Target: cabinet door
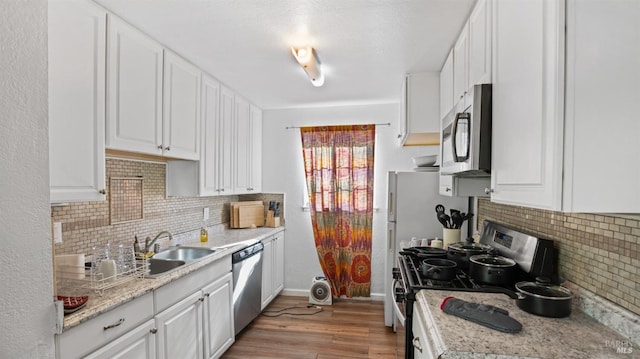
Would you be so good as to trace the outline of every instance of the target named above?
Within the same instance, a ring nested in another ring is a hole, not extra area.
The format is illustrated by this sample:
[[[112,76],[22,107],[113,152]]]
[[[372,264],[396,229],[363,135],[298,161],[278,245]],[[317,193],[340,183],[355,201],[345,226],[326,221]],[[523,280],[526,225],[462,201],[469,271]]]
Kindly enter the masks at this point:
[[[491,83],[491,0],[479,0],[476,4],[469,18],[468,24],[469,28],[469,53],[468,58],[469,64],[468,68],[469,74],[469,78],[468,89],[474,85],[479,84]]]
[[[109,36],[108,41],[107,125],[107,148],[158,155],[162,155],[162,93],[163,49],[160,45],[142,33],[113,16],[109,16],[108,27]]]
[[[49,146],[51,202],[93,201],[104,200],[105,174],[104,132],[105,126],[105,92],[106,12],[89,1],[49,1],[49,43],[48,53],[49,69]]]
[[[567,4],[567,51],[565,143],[563,210],[574,212],[599,212],[640,213],[640,147],[637,143],[640,136],[640,123],[637,119],[636,106],[640,101],[640,73],[638,69],[640,54],[640,9],[638,1],[609,1],[605,0],[585,1],[570,0]],[[610,170],[594,170],[601,165]]]
[[[270,303],[273,298],[274,287],[273,286],[273,271],[274,261],[273,242],[273,238],[263,241],[264,246],[262,266],[262,302],[261,309],[263,309]]]
[[[233,129],[234,115],[234,93],[225,87],[221,87],[220,104],[220,117],[218,123],[218,134],[217,139],[219,143],[218,149],[219,153],[217,157],[218,161],[217,168],[219,172],[218,179],[218,189],[221,194],[233,194],[233,176],[232,165],[234,158],[233,149],[234,133]]]
[[[202,83],[201,142],[200,169],[199,173],[200,187],[200,195],[208,196],[219,194],[218,178],[219,170],[217,167],[218,162],[215,158],[219,155],[218,151],[219,141],[218,131],[217,127],[218,123],[220,108],[220,84],[211,77],[204,75]]]
[[[251,137],[251,120],[250,107],[249,103],[236,95],[235,100],[235,155],[235,160],[233,166],[235,170],[234,183],[234,193],[238,194],[247,193],[250,187],[249,183],[250,177],[250,157],[252,153],[250,147]]]
[[[493,89],[492,128],[494,140],[492,144],[492,201],[548,209],[560,209],[561,199],[564,87],[564,1],[551,2],[520,0],[498,0],[494,3],[493,56]]]
[[[262,110],[254,105],[251,105],[251,120],[250,125],[251,129],[250,131],[251,135],[250,146],[250,172],[249,191],[252,192],[257,193],[261,192],[262,172],[262,150],[261,146],[262,142]]]
[[[150,320],[96,351],[86,357],[88,359],[101,359],[124,358],[141,358],[152,359],[156,358],[156,336],[155,321],[152,319]]]
[[[439,119],[442,120],[453,107],[454,103],[453,94],[453,83],[454,79],[453,66],[453,50],[451,50],[441,70],[440,75],[440,115]]]
[[[164,85],[163,102],[164,106],[163,119],[163,145],[166,155],[171,157],[192,160],[199,160],[200,142],[200,109],[201,71],[197,68],[175,54],[167,50],[164,59]]]
[[[284,288],[284,250],[285,240],[284,231],[275,236],[274,243],[274,266],[273,264],[274,272],[274,297],[281,292]]]
[[[454,104],[464,97],[468,89],[468,50],[469,30],[468,23],[466,23],[461,32],[454,46],[453,50],[454,54],[453,65],[454,71],[453,69],[454,82],[453,86],[454,96]]]
[[[230,273],[204,288],[203,293],[205,298],[204,305],[204,336],[205,358],[210,359],[219,357],[234,343],[235,337],[234,333],[233,302],[233,277],[231,273]]]
[[[202,303],[204,299],[201,292],[198,291],[162,312],[156,316],[156,320],[158,340],[158,359],[185,358],[199,359],[203,357],[203,353],[202,332],[203,328],[202,321]]]
[[[412,329],[414,337],[412,341],[415,359],[430,359],[435,358],[431,347],[426,324],[423,322],[421,313],[422,313],[424,309],[420,310],[414,310],[412,324]],[[417,308],[415,309],[420,309],[420,304],[416,301]]]

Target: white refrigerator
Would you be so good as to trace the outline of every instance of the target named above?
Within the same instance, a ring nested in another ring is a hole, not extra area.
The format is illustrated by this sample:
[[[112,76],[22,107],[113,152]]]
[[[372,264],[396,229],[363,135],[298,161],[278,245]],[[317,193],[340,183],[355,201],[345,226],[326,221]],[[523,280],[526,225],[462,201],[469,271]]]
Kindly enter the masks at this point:
[[[443,204],[448,215],[451,208],[467,213],[469,209],[469,197],[449,197],[439,195],[439,174],[437,166],[430,171],[418,172],[388,172],[387,233],[387,239],[385,267],[384,275],[385,281],[385,297],[384,301],[385,325],[390,327],[394,323],[393,302],[395,300],[393,290],[392,268],[397,266],[396,261],[403,241],[408,245],[412,237],[419,239],[425,238],[429,239],[437,237],[443,239],[443,225],[437,220],[435,208],[437,204]],[[461,229],[461,239],[467,238],[467,223],[465,222]]]

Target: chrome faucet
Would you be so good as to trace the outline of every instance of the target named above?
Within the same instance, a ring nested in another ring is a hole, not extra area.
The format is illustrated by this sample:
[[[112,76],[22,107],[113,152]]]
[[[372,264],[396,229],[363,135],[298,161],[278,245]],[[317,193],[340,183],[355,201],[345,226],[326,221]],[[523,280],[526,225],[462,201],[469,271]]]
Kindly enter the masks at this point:
[[[168,235],[169,239],[170,240],[174,239],[172,235],[169,231],[163,230],[156,235],[154,239],[150,241],[150,237],[145,238],[145,244],[144,253],[148,253],[150,249],[159,238],[164,234]]]

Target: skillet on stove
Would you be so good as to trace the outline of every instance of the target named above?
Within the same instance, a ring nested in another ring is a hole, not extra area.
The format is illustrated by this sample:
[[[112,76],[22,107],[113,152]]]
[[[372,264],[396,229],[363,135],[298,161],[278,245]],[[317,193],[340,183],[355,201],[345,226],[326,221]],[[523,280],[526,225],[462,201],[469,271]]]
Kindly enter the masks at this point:
[[[447,251],[443,249],[439,248],[431,247],[409,247],[411,248],[406,248],[399,252],[399,254],[404,255],[408,255],[422,259],[437,258],[441,258],[445,259],[447,256]]]

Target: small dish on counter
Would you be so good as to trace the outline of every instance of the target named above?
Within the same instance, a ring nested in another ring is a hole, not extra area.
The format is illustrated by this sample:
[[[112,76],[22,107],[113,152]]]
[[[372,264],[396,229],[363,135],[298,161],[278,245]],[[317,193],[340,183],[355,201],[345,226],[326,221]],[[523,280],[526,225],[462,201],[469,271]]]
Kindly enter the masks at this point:
[[[86,296],[57,296],[57,300],[62,301],[64,309],[64,313],[67,314],[74,312],[84,307],[88,301],[89,297],[85,295]]]

